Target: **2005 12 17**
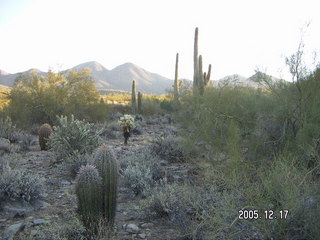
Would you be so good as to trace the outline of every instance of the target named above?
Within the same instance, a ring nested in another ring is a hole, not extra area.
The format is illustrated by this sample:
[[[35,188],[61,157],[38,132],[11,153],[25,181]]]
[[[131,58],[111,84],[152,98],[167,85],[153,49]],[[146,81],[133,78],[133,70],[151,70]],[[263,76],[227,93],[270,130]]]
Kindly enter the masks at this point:
[[[285,210],[277,210],[279,211],[271,210],[253,210],[243,209],[238,211],[238,219],[243,220],[247,220],[264,219],[268,220],[279,219],[287,219],[289,211],[284,209]]]

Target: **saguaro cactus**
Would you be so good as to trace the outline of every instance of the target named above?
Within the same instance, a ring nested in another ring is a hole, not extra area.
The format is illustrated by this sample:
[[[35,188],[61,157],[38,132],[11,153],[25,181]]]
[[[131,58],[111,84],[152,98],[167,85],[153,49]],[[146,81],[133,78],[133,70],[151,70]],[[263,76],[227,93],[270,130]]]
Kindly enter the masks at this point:
[[[136,98],[136,83],[134,79],[132,82],[132,87],[131,102],[132,110],[132,114],[136,114],[137,109]]]
[[[194,49],[194,68],[193,87],[193,93],[194,95],[198,94],[203,95],[204,93],[205,88],[208,84],[210,79],[211,73],[211,64],[209,64],[208,73],[203,73],[202,68],[202,62],[203,60],[201,54],[198,58],[198,28],[195,29]]]
[[[198,30],[197,26],[195,30],[194,47],[194,67],[193,84],[193,92],[195,95],[198,88]]]
[[[86,165],[81,167],[78,174],[76,178],[76,183],[75,187],[76,191],[76,195],[78,200],[78,207],[79,213],[84,224],[88,230],[91,229],[95,231],[102,216],[103,209],[102,194],[102,179],[99,174],[95,166],[90,165]]]
[[[53,131],[50,125],[46,123],[44,124],[40,127],[38,134],[39,132],[39,142],[41,150],[47,150],[48,148],[47,144],[48,142],[49,137],[52,133]]]
[[[182,83],[182,81],[179,81],[178,78],[178,65],[179,57],[179,53],[177,53],[176,56],[175,73],[175,78],[173,87],[174,89],[174,99],[175,101],[179,101],[179,88],[181,87]]]
[[[142,96],[143,96],[141,92],[138,92],[138,113],[141,114],[142,110]]]
[[[118,171],[117,162],[114,154],[111,148],[104,144],[97,149],[94,155],[94,164],[98,170],[99,173],[102,178],[102,198],[103,212],[103,216],[108,222],[111,226],[114,222],[116,210],[116,205],[117,183],[117,175]]]
[[[199,94],[202,95],[203,95],[204,91],[204,86],[205,88],[204,81],[204,75],[205,75],[202,70],[202,55],[200,55],[199,58],[198,73],[198,86]]]

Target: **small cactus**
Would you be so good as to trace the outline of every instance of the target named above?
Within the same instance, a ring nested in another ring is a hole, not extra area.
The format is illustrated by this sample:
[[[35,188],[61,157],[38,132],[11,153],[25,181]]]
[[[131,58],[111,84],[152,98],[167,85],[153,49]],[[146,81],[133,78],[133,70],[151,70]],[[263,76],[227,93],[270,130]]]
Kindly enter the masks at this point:
[[[94,164],[98,170],[99,173],[102,178],[102,186],[103,216],[111,226],[114,222],[115,215],[116,211],[116,204],[117,184],[117,180],[118,168],[116,159],[114,154],[112,150],[108,146],[104,144],[97,149],[94,155]]]
[[[50,125],[46,123],[42,125],[39,130],[39,142],[41,150],[46,150],[48,149],[48,145],[47,147],[49,137],[52,133],[53,131]]]
[[[78,210],[83,222],[87,229],[91,229],[95,232],[102,215],[103,208],[102,199],[102,179],[100,176],[96,167],[89,164],[81,167],[78,174],[76,178],[76,193],[78,201]]]

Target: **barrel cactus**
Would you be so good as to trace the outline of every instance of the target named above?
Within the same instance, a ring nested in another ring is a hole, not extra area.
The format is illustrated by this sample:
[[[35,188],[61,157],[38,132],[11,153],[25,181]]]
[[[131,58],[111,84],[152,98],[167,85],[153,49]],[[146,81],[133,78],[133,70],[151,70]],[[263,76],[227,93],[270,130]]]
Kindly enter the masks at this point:
[[[114,221],[116,210],[116,204],[117,184],[117,180],[118,168],[116,158],[111,148],[104,144],[97,149],[94,155],[94,164],[98,170],[99,173],[102,178],[102,190],[103,212],[103,216],[107,222],[111,225],[115,222]]]
[[[48,141],[49,137],[52,133],[53,131],[50,125],[46,123],[40,127],[38,134],[39,132],[39,142],[41,150],[47,150],[48,148]]]
[[[100,220],[102,216],[102,205],[103,207],[102,198],[102,179],[100,176],[98,171],[95,166],[89,164],[81,167],[78,174],[76,178],[76,193],[78,201],[78,210],[84,224],[88,230],[96,231]]]

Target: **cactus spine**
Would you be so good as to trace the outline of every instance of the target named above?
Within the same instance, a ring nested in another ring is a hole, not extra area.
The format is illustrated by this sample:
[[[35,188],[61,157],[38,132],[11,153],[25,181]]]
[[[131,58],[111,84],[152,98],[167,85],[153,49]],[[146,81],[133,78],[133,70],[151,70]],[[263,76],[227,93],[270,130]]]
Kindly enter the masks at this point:
[[[202,62],[203,60],[201,54],[198,58],[198,28],[195,29],[194,49],[194,68],[193,87],[193,93],[194,95],[199,94],[202,96],[204,93],[205,88],[208,84],[210,80],[211,72],[211,64],[209,64],[208,72],[207,73],[203,73],[202,68]]]
[[[135,114],[136,114],[137,109],[136,98],[136,84],[135,80],[133,80],[132,85],[132,90],[131,99],[132,113]]]
[[[102,145],[96,150],[94,158],[94,163],[99,173],[102,178],[102,202],[103,216],[111,226],[114,222],[116,210],[116,204],[117,182],[117,170],[118,172],[117,162],[114,154],[112,150],[106,145]]]
[[[142,110],[142,93],[140,92],[138,92],[138,113],[141,114]]]
[[[95,166],[90,165],[86,165],[81,167],[78,174],[76,178],[76,185],[75,185],[78,202],[78,209],[82,220],[87,229],[91,229],[95,232],[102,216],[102,184],[102,179],[99,174]]]
[[[179,53],[177,53],[176,56],[175,73],[175,78],[173,88],[174,86],[174,99],[175,101],[179,101],[179,88],[181,87],[182,83],[182,81],[179,81],[178,78],[178,65],[179,57]]]
[[[51,126],[48,124],[46,123],[42,125],[39,130],[39,142],[41,150],[46,150],[48,149],[48,145],[47,147],[49,137],[52,133],[53,132]]]

